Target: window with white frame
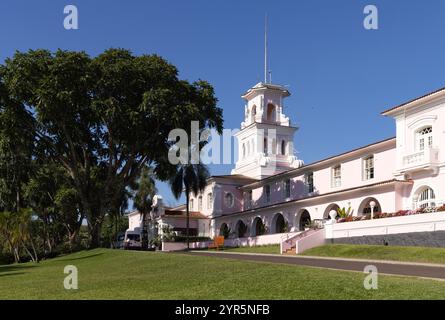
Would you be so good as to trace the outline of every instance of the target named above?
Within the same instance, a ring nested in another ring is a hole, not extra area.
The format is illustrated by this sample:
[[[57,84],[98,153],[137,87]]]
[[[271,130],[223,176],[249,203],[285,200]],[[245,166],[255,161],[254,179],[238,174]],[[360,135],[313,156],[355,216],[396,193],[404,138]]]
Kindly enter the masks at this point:
[[[285,181],[284,179],[283,185],[284,197],[285,199],[289,199],[291,196],[291,181],[290,179],[286,179]]]
[[[363,159],[363,180],[369,180],[374,179],[375,175],[374,160],[374,156],[370,156],[368,157]]]
[[[331,183],[332,187],[340,187],[341,185],[341,165],[337,165],[331,169],[332,182]]]
[[[202,204],[203,201],[202,196],[199,196],[198,199],[198,211],[201,212],[202,212],[202,207],[203,209]]]
[[[225,198],[225,204],[227,207],[232,208],[234,204],[234,197],[232,193],[226,193]]]
[[[314,176],[313,172],[310,172],[305,174],[305,182],[307,190],[307,193],[313,193],[314,191]]]
[[[207,198],[207,209],[212,209],[213,205],[213,193],[208,193]]]
[[[264,188],[263,193],[264,191],[264,199],[265,203],[270,203],[271,199],[271,190],[270,185],[266,185],[262,188]]]
[[[266,136],[263,141],[263,152],[267,157],[268,153],[268,140]]]
[[[194,199],[190,199],[189,206],[189,210],[193,211],[194,205]]]
[[[436,206],[436,202],[434,190],[428,187],[426,188],[425,188],[420,192],[415,200],[415,207],[416,209],[435,208]]]
[[[417,139],[416,146],[418,151],[423,151],[428,148],[432,148],[433,146],[433,130],[432,126],[429,126],[417,131],[416,136],[416,141]]]

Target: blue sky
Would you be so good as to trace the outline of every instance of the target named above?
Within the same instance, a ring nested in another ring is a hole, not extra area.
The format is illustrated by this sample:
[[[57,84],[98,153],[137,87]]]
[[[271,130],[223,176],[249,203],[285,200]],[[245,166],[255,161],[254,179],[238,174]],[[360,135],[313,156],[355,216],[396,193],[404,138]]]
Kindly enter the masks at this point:
[[[112,46],[130,49],[136,54],[155,53],[163,56],[180,69],[180,77],[188,80],[205,79],[214,85],[220,105],[224,110],[225,128],[238,128],[243,117],[244,103],[239,97],[244,91],[262,79],[263,61],[263,33],[265,12],[269,17],[269,51],[273,82],[288,85],[292,95],[287,101],[286,113],[300,128],[295,137],[295,145],[300,157],[307,163],[396,135],[393,121],[379,115],[383,110],[441,87],[445,86],[445,67],[444,58],[445,2],[440,0],[418,1],[387,0],[383,1],[337,0],[264,1],[260,0],[231,1],[227,0],[111,1],[82,1],[46,0],[38,1],[2,0],[0,4],[0,61],[13,55],[14,51],[41,48],[54,49],[84,50],[93,56]],[[368,31],[363,28],[363,8],[370,3],[379,8],[379,31]],[[79,30],[66,31],[63,27],[63,7],[69,4],[77,5],[79,12]],[[164,183],[157,186],[169,204],[176,203]],[[231,165],[210,166],[213,174],[230,173]]]

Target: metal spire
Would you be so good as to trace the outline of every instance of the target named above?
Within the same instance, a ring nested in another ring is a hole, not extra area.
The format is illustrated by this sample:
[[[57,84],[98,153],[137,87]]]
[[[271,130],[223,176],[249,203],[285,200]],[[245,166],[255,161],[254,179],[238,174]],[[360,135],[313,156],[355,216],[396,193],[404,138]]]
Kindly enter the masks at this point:
[[[264,45],[264,83],[267,83],[268,69],[268,50],[267,31],[267,22],[268,24],[267,17],[267,12],[265,15],[265,24],[264,41],[265,41]]]

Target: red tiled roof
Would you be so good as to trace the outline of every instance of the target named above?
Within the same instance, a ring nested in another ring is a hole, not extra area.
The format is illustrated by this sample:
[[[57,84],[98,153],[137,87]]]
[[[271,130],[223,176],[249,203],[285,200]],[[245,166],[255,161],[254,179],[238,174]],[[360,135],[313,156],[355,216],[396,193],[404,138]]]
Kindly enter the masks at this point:
[[[186,218],[186,211],[174,210],[165,210],[164,216],[174,218]],[[201,213],[199,212],[194,211],[190,211],[189,213],[189,217],[192,219],[206,219],[207,217]]]

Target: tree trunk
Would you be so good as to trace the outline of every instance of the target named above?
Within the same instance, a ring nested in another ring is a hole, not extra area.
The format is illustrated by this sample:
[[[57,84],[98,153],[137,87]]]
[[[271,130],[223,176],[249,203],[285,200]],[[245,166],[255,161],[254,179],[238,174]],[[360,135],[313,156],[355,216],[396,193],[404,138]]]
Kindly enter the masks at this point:
[[[190,192],[186,191],[186,230],[187,246],[188,251],[190,248],[189,231],[189,193]]]
[[[101,224],[97,221],[94,222],[94,223],[90,225],[90,244],[89,248],[92,249],[100,247],[100,236]]]

